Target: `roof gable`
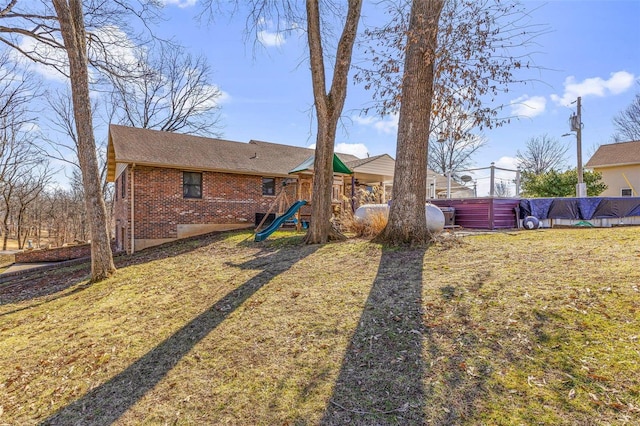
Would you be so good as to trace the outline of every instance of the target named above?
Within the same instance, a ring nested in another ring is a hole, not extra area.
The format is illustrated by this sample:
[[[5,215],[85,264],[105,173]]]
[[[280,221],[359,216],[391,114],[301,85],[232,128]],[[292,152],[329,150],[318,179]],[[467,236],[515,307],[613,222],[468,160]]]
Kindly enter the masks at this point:
[[[361,173],[374,175],[387,176],[388,178],[392,178],[394,174],[395,164],[395,160],[387,154],[379,155],[362,159],[356,159],[345,163],[352,170],[357,173]]]
[[[626,142],[601,145],[585,165],[588,168],[598,167],[619,166],[626,165],[640,164],[640,141],[629,141],[631,142]]]
[[[110,125],[107,153],[108,181],[115,181],[116,163],[122,163],[194,170],[203,170],[271,176],[288,176],[288,172],[314,154],[313,149],[253,140],[247,143],[168,132],[115,125]],[[339,154],[340,159],[348,162],[358,158],[347,154]]]

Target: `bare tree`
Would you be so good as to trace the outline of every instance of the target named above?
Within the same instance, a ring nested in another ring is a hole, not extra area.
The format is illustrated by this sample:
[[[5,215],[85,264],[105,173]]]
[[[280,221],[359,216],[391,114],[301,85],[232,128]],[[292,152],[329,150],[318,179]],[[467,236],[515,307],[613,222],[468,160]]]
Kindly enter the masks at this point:
[[[57,188],[51,191],[47,191],[43,197],[43,205],[41,214],[43,223],[41,226],[45,228],[50,241],[59,246],[72,241],[87,241],[89,234],[85,209],[83,208],[84,200],[81,181],[78,186],[75,182],[69,190]]]
[[[158,11],[162,3],[156,0],[79,0],[78,3],[85,12],[83,21],[86,35],[87,59],[95,69],[107,74],[127,75],[131,70],[133,63],[127,52],[135,45],[130,38],[132,34],[141,35],[140,28],[133,28],[131,24],[132,17],[138,19],[146,28],[159,19]],[[8,46],[33,61],[52,67],[65,76],[69,76],[69,61],[64,52],[66,48],[61,32],[54,1],[0,0],[0,19],[3,23],[0,27],[0,42]],[[146,40],[140,40],[141,45]]]
[[[439,119],[439,123],[432,127],[428,156],[428,164],[430,169],[443,174],[455,171],[462,170],[471,166],[472,156],[481,148],[486,144],[486,137],[472,133],[474,126],[472,121],[467,118],[463,118],[465,114],[447,114],[445,119]]]
[[[78,145],[72,100],[70,89],[57,90],[48,94],[46,101],[51,113],[47,117],[49,130],[62,136],[62,138],[43,133],[39,134],[39,143],[38,148],[42,155],[66,164],[72,167],[70,178],[72,185],[76,183],[82,183],[78,158]],[[105,201],[110,213],[110,206],[112,187],[106,180],[107,168],[106,151],[107,143],[106,139],[97,142],[96,153],[98,161],[100,180]],[[92,104],[92,111],[99,111],[101,106],[106,104],[96,99]],[[98,128],[101,120],[96,120],[94,115],[94,128]],[[109,119],[104,122],[109,124]]]
[[[9,236],[9,227],[11,219],[14,215],[15,197],[21,182],[30,179],[33,175],[33,168],[39,164],[42,159],[33,148],[29,130],[36,121],[35,114],[30,107],[31,100],[40,93],[38,83],[30,72],[20,68],[15,62],[11,61],[7,51],[3,50],[0,54],[0,194],[2,203],[1,214],[3,241],[3,249],[6,249]]]
[[[16,193],[21,181],[30,176],[34,167],[41,163],[42,159],[33,148],[29,135],[21,130],[22,122],[20,118],[12,119],[13,114],[4,117],[4,124],[0,130],[0,194],[2,205],[3,250],[6,250],[9,236],[10,219],[12,215]]]
[[[428,141],[430,127],[432,100],[434,92],[435,68],[438,34],[438,24],[445,0],[413,0],[408,30],[406,37],[406,51],[399,117],[396,158],[393,188],[394,199],[390,207],[388,223],[381,233],[374,240],[395,245],[404,244],[424,244],[431,240],[427,227],[425,214]]]
[[[19,129],[24,125],[30,125],[35,121],[34,112],[31,108],[31,100],[40,94],[39,84],[36,80],[33,74],[20,68],[15,62],[11,61],[10,57],[7,51],[3,49],[0,53],[0,131],[9,126],[15,129]]]
[[[495,106],[495,98],[515,82],[527,82],[518,76],[517,70],[533,67],[527,49],[546,28],[529,24],[527,10],[517,1],[480,0],[450,0],[445,2],[439,2],[440,10],[438,24],[436,51],[430,54],[431,59],[423,65],[433,69],[433,96],[429,96],[431,126],[424,129],[424,138],[453,114],[459,115],[462,123],[471,122],[473,127],[495,127],[509,122],[509,116],[500,116],[501,106]],[[356,80],[364,83],[366,88],[374,90],[375,108],[382,115],[402,111],[407,85],[407,75],[417,72],[406,70],[408,51],[405,47],[407,30],[411,33],[411,23],[406,2],[399,2],[388,11],[392,18],[388,25],[366,31],[369,39],[367,50],[373,62],[373,67],[359,70]],[[419,186],[400,186],[393,191],[396,202],[400,197],[406,202],[422,202],[423,187]],[[455,125],[440,127],[440,131],[445,130],[436,139],[463,140],[465,129]],[[420,160],[401,158],[399,146],[395,169],[420,167]],[[402,226],[398,224],[393,239],[386,232],[381,240],[414,242],[414,238],[405,233],[402,239]],[[407,232],[416,232],[415,241],[425,240],[422,226],[406,227]],[[403,176],[406,182],[417,182],[421,174]],[[401,217],[390,215],[389,226],[396,218],[402,223]],[[412,213],[414,222],[418,220],[417,211]],[[408,190],[409,194],[401,194],[400,190]],[[415,153],[418,157],[424,153],[420,150]],[[400,127],[398,141],[402,139]]]
[[[115,270],[110,244],[106,209],[102,192],[96,152],[89,88],[88,63],[83,10],[81,0],[52,0],[54,5],[69,63],[69,73],[71,84],[77,140],[78,159],[83,176],[83,185],[85,196],[85,206],[89,220],[91,232],[91,273],[92,281],[99,281],[111,275]]]
[[[511,190],[508,183],[503,180],[500,180],[495,184],[494,191],[496,197],[510,197],[511,195]]]
[[[27,209],[34,203],[45,189],[47,185],[50,181],[52,176],[48,163],[46,163],[35,169],[31,169],[28,174],[22,175],[15,186],[16,214],[16,238],[18,242],[18,248],[23,250],[26,239],[29,234],[29,226],[25,231],[25,221],[27,213]]]
[[[125,125],[174,132],[185,132],[206,136],[221,136],[220,129],[219,101],[222,95],[221,91],[211,83],[211,69],[203,56],[194,57],[173,45],[162,43],[158,49],[139,48],[134,50],[137,65],[130,75],[124,76],[111,74],[110,79],[113,86],[112,103],[115,107],[116,121]]]
[[[568,146],[564,146],[556,139],[549,137],[546,133],[544,135],[532,138],[527,141],[523,153],[519,149],[516,156],[518,164],[524,172],[539,175],[546,173],[552,170],[558,170],[566,163],[566,154],[568,150]]]
[[[532,63],[530,47],[534,44],[536,37],[546,31],[546,27],[529,23],[530,15],[525,5],[515,0],[504,1],[492,0],[446,0],[439,23],[438,50],[436,54],[432,126],[437,126],[453,114],[461,117],[461,123],[471,121],[473,127],[490,127],[499,126],[509,122],[510,117],[500,115],[503,106],[495,104],[496,97],[515,83],[524,83],[530,80],[520,76],[518,70],[540,68]],[[374,110],[383,115],[398,111],[402,97],[400,95],[403,85],[404,38],[409,24],[409,10],[405,1],[391,2],[388,11],[391,20],[384,26],[367,30],[365,34],[369,41],[365,46],[374,66],[360,69],[356,75],[356,81],[363,82],[366,88],[374,90]],[[445,138],[462,139],[464,129],[449,125],[439,130],[446,130],[451,134],[439,135]]]
[[[361,14],[362,0],[348,0],[346,14],[339,2],[312,0],[306,0],[304,17],[300,16],[298,3],[285,0],[251,0],[241,3],[249,7],[248,32],[258,32],[260,22],[270,16],[275,16],[278,23],[282,20],[295,23],[298,28],[302,20],[306,22],[306,28],[315,112],[317,124],[313,187],[311,205],[311,220],[305,239],[306,244],[324,243],[330,240],[343,239],[343,235],[333,228],[331,221],[332,213],[331,202],[333,174],[333,162],[335,138],[338,121],[342,113],[346,96],[348,76],[351,66],[353,50]],[[329,24],[333,17],[339,22],[339,36],[335,52],[326,49],[332,44],[327,39],[332,35],[333,29]],[[202,7],[213,15],[219,2],[215,0],[205,0]],[[328,68],[326,62],[333,58],[333,67]]]
[[[348,0],[348,9],[337,48],[332,74],[332,81],[328,92],[326,84],[325,54],[323,48],[319,0],[307,0],[307,32],[309,48],[314,99],[317,123],[317,128],[312,199],[312,214],[309,228],[304,241],[309,244],[324,243],[330,240],[344,238],[331,225],[331,196],[333,177],[333,164],[334,148],[337,125],[343,109],[347,91],[347,81],[362,5],[362,0]]]
[[[92,114],[89,93],[89,76],[88,67],[90,63],[96,69],[115,74],[126,74],[131,65],[129,58],[118,54],[116,47],[131,48],[131,43],[126,34],[128,17],[133,16],[153,18],[153,8],[159,4],[155,1],[85,0],[83,4],[82,0],[54,0],[50,2],[30,2],[15,0],[4,0],[0,6],[0,21],[7,25],[0,25],[0,41],[30,59],[52,67],[70,78],[77,140],[77,149],[79,164],[82,170],[85,204],[91,231],[92,253],[91,280],[97,281],[109,276],[115,271],[108,234],[107,217],[102,192],[92,125]]]
[[[613,139],[617,142],[630,141],[636,141],[640,140],[640,93],[638,93],[630,105],[624,110],[614,117],[613,122],[616,129],[616,133]]]

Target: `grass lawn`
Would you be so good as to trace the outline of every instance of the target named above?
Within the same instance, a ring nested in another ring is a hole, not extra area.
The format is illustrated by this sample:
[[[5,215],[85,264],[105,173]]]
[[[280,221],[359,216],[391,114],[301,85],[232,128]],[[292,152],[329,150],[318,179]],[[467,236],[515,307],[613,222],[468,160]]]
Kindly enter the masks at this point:
[[[561,229],[497,233],[444,239],[428,248],[392,250],[360,240],[317,246],[300,245],[301,234],[279,232],[263,243],[254,243],[248,231],[203,237],[146,250],[118,260],[119,271],[113,278],[88,286],[86,265],[34,276],[20,282],[0,284],[0,424],[137,424],[234,425],[393,424],[579,425],[640,424],[640,226],[608,229]]]
[[[0,254],[0,272],[1,272],[5,270],[15,262],[15,255],[11,254]]]

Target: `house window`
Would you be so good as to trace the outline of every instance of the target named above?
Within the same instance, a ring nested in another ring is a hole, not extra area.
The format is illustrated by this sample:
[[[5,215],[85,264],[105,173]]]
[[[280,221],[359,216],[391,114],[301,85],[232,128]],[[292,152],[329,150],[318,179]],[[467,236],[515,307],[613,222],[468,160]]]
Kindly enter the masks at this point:
[[[124,199],[126,198],[126,172],[122,173],[120,178],[121,182],[121,198]]]
[[[202,173],[196,172],[183,172],[183,198],[202,198]]]
[[[265,195],[270,196],[274,196],[275,194],[275,178],[262,178],[262,194]]]
[[[633,192],[631,188],[622,188],[621,191],[621,196],[625,197],[629,197],[633,196],[632,192]]]

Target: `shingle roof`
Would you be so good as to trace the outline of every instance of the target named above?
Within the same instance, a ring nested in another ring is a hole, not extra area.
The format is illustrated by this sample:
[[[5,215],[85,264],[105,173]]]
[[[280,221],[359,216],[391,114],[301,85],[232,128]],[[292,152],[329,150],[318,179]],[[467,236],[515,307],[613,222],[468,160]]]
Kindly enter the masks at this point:
[[[601,145],[585,165],[585,167],[591,168],[596,167],[617,166],[637,164],[640,164],[640,141],[632,141],[628,142]]]
[[[315,153],[312,149],[252,140],[248,143],[217,139],[153,130],[129,127],[111,124],[107,154],[108,164],[108,181],[115,180],[116,163],[132,163],[151,166],[190,169],[273,176],[287,176],[288,172]],[[344,162],[358,160],[354,155],[338,154],[339,158]]]
[[[380,154],[382,155],[378,155],[361,159],[357,159],[350,161],[349,160],[346,164],[347,166],[353,169],[374,161],[389,155],[387,154]]]
[[[357,159],[352,161],[346,162],[346,165],[357,174],[366,181],[390,181],[393,179],[395,168],[395,160],[387,154],[384,154],[362,159]]]

